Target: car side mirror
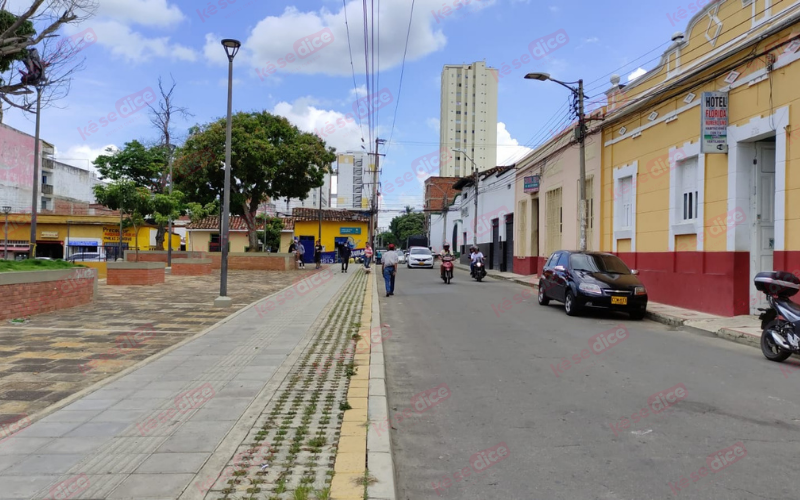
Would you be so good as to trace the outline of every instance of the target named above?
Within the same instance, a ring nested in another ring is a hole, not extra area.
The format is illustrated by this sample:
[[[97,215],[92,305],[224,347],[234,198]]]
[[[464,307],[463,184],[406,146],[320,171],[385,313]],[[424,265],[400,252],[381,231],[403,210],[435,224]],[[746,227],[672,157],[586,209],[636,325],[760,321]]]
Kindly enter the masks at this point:
[[[554,268],[557,271],[565,271],[565,267],[560,265],[559,265]]]
[[[631,271],[632,275],[639,275],[639,271],[637,270],[633,270]]]

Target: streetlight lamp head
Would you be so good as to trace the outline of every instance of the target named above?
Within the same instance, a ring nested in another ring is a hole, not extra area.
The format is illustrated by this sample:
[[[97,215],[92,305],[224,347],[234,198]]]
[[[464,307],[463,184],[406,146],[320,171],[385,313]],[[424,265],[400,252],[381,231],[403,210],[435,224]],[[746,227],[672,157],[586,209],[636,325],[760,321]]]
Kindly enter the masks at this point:
[[[523,78],[533,80],[546,81],[550,79],[550,74],[546,73],[529,73]]]
[[[238,52],[241,46],[241,42],[237,40],[233,39],[222,39],[221,43],[225,49],[228,58],[231,62]]]
[[[12,208],[11,206],[3,206],[2,208],[2,212],[5,214],[7,214],[11,212]]]

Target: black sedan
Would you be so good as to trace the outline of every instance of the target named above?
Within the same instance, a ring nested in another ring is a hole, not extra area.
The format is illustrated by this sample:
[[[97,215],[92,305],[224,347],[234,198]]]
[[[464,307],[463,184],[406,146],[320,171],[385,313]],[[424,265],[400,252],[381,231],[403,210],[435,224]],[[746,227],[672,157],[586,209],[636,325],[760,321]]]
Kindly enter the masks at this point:
[[[608,253],[588,252],[557,251],[552,254],[544,266],[539,283],[538,302],[545,307],[553,299],[564,303],[567,315],[574,316],[578,314],[586,307],[597,307],[618,310],[629,313],[632,319],[643,319],[647,304],[647,291],[637,276],[637,271],[631,271],[619,257]]]

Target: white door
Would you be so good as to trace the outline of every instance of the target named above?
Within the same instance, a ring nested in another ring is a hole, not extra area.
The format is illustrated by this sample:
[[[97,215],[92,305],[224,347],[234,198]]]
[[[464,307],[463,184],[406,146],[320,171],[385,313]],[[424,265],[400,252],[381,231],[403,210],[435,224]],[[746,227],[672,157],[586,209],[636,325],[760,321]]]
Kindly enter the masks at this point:
[[[756,290],[752,280],[758,272],[773,271],[775,195],[775,144],[756,144],[756,164],[753,170],[753,188],[751,192],[751,245],[750,280],[751,314],[758,314],[757,309],[767,307],[764,294]]]

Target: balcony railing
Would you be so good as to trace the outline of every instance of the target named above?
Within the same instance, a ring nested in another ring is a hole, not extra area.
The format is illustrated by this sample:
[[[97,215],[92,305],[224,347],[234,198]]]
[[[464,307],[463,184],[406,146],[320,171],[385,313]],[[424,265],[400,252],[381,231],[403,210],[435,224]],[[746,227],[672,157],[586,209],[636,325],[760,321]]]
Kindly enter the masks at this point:
[[[54,160],[49,158],[42,158],[42,168],[44,169],[53,170],[54,166]]]
[[[53,193],[53,186],[48,184],[42,184],[41,189],[41,193],[47,195],[52,195]]]

